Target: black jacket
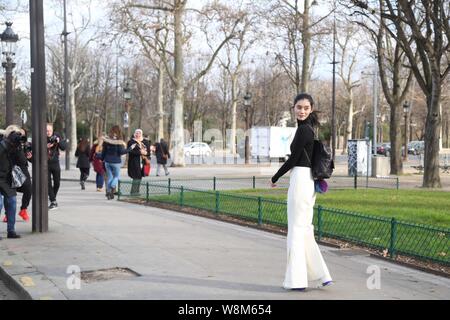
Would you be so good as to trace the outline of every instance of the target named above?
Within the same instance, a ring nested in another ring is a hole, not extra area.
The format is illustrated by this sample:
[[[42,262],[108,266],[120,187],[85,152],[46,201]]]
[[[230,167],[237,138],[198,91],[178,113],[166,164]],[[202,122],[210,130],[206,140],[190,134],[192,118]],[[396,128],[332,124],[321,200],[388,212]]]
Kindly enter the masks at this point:
[[[12,152],[10,147],[4,139],[0,143],[0,192],[3,196],[10,197],[16,196],[16,189],[11,188],[12,178],[12,168],[15,163],[13,163],[13,158],[15,158],[15,152]]]
[[[54,133],[54,136],[56,136],[60,138],[60,142],[52,147],[52,148],[47,150],[48,154],[48,162],[51,163],[58,163],[59,165],[59,154],[60,156],[59,150],[64,151],[66,150],[67,145],[65,141],[61,139],[61,138],[58,134]],[[50,139],[51,138],[47,137],[47,144],[50,143]]]
[[[76,168],[90,168],[90,159],[89,161],[90,153],[90,147],[88,144],[83,152],[78,146],[75,153],[75,157],[78,157]]]
[[[157,163],[159,164],[163,164],[163,165],[167,164],[167,160],[169,157],[170,159],[170,153],[169,153],[167,144],[164,140],[162,143],[156,143],[155,148],[155,152],[157,159]],[[167,155],[167,159],[162,158],[164,154]]]
[[[311,119],[309,116],[306,120],[302,121],[298,121],[298,127],[293,141],[290,146],[291,154],[289,158],[272,178],[272,182],[276,183],[280,177],[296,166],[303,167],[311,167],[310,159],[312,159],[314,142],[314,133],[312,129],[312,124]],[[306,150],[308,157],[306,155],[304,150]]]
[[[136,147],[130,151],[128,161],[128,174],[130,178],[140,180],[143,176],[143,166],[144,162],[141,155],[141,146],[132,138],[127,144],[129,150],[133,144],[136,144]],[[150,141],[145,139],[141,142],[145,147],[147,151],[146,157],[150,160]]]

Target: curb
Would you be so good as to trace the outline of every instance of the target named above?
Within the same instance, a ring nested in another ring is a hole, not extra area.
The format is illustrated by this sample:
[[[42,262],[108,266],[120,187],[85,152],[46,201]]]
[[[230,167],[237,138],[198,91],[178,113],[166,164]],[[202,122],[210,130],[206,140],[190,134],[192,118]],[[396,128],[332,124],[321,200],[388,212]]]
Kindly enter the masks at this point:
[[[17,294],[20,300],[67,300],[67,298],[55,284],[50,279],[19,255],[9,250],[4,246],[0,248],[0,278],[4,281],[6,286],[12,291]]]
[[[3,266],[0,265],[0,278],[10,290],[17,294],[20,300],[34,300],[31,296],[21,284],[17,281],[5,270]]]

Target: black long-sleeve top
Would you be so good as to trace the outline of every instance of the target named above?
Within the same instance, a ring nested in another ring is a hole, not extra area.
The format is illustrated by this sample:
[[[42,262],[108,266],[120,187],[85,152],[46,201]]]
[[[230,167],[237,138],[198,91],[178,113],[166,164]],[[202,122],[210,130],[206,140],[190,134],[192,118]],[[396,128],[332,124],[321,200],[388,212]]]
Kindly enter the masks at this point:
[[[294,138],[290,146],[291,154],[289,158],[272,178],[272,183],[276,183],[280,177],[281,177],[293,168],[297,166],[302,167],[311,167],[310,159],[312,159],[314,142],[314,133],[312,129],[313,125],[312,124],[311,117],[309,117],[303,121],[298,121],[298,127]],[[307,157],[304,151],[305,150],[308,155],[309,159]]]

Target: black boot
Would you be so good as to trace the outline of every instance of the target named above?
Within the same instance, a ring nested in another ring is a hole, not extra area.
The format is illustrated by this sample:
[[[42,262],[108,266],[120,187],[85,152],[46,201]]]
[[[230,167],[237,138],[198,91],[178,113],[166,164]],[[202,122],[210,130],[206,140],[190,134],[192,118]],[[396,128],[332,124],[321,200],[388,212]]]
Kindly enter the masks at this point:
[[[17,239],[22,237],[15,232],[8,232],[7,234],[7,238],[10,239]]]

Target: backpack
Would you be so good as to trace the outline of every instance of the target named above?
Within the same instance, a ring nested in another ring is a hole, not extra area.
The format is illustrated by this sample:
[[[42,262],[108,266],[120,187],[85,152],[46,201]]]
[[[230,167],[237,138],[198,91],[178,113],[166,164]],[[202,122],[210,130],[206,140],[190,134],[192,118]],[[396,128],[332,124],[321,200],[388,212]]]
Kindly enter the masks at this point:
[[[335,167],[330,148],[326,146],[318,139],[314,139],[312,162],[309,158],[305,148],[304,151],[311,166],[313,178],[316,180],[321,180],[330,178]],[[310,127],[313,131],[314,132],[313,128]]]

